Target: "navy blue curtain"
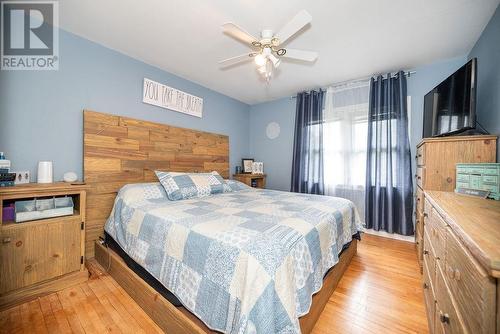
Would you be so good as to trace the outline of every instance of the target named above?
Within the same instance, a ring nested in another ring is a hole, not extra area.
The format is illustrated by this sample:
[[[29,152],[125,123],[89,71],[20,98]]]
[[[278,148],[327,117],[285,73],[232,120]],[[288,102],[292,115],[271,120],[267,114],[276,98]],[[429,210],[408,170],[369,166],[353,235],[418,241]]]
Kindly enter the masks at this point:
[[[304,92],[297,94],[296,103],[296,112],[292,167],[291,184],[291,191],[294,192],[316,194],[324,195],[323,154],[323,108],[324,90],[315,91],[313,90],[309,92]]]
[[[414,230],[412,218],[413,206],[413,192],[410,147],[408,133],[407,98],[407,87],[404,72],[400,72],[392,78],[389,73],[387,78],[379,77],[371,79],[370,90],[366,179],[366,203],[365,220],[367,228],[405,235],[414,235]]]

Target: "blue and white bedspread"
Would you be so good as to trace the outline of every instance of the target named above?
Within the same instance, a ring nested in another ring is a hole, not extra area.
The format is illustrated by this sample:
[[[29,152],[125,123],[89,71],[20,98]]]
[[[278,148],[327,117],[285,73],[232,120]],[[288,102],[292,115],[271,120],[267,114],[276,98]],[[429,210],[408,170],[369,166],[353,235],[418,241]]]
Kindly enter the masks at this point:
[[[178,298],[182,304],[212,329],[227,333],[300,333],[299,317],[309,312],[313,294],[321,289],[325,273],[338,262],[339,254],[344,244],[352,241],[352,236],[362,228],[356,209],[350,201],[340,198],[256,189],[244,187],[239,191],[214,195],[209,197],[171,202],[159,183],[125,185],[118,193],[112,213],[106,224],[105,229],[133,259],[150,273]]]

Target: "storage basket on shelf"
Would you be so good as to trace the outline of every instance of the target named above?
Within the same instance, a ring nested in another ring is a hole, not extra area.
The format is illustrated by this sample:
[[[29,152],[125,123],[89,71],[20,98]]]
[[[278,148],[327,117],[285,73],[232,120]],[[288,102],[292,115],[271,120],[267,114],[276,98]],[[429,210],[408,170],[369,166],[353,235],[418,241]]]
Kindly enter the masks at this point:
[[[69,215],[73,215],[74,211],[74,207],[72,197],[52,197],[54,198],[44,199],[23,200],[15,202],[15,222],[22,222],[41,219],[50,218]]]

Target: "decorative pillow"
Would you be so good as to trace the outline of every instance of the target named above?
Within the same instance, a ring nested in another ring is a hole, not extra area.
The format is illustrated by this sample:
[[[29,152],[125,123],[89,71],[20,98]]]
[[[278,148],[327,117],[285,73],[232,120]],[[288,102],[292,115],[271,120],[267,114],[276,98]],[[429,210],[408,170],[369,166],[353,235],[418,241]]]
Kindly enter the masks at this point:
[[[193,198],[200,198],[223,192],[224,179],[215,171],[210,173],[185,173],[169,172],[155,171],[157,177],[167,193],[167,197],[171,200],[179,200]]]
[[[249,186],[239,181],[233,180],[224,180],[225,182],[223,185],[223,192],[226,193],[231,192],[235,192],[243,190],[254,189]]]

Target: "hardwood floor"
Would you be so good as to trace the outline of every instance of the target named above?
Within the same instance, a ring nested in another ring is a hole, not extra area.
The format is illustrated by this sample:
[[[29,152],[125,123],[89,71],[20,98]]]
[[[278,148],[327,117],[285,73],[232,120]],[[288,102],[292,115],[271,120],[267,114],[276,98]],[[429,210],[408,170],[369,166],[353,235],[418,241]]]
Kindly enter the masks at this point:
[[[313,330],[313,334],[334,333],[428,333],[428,328],[423,297],[422,282],[419,268],[413,243],[380,237],[363,233],[362,240],[358,245],[358,253],[354,258],[329,301]]]
[[[314,334],[333,333],[427,333],[427,322],[424,309],[420,275],[414,247],[411,243],[364,234],[362,242],[358,243],[358,252],[328,303],[313,331]],[[103,275],[79,285],[0,312],[0,333],[102,333],[106,332],[119,333],[161,333],[160,329],[111,277]]]
[[[0,333],[107,333],[162,333],[162,331],[110,276],[104,275],[96,279],[91,279],[84,283],[6,310],[0,313]]]

